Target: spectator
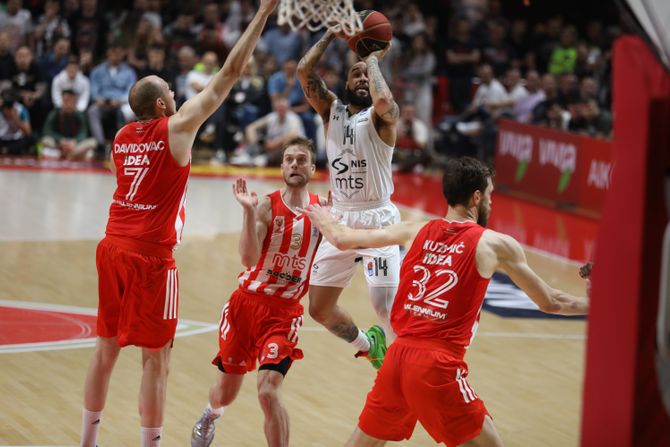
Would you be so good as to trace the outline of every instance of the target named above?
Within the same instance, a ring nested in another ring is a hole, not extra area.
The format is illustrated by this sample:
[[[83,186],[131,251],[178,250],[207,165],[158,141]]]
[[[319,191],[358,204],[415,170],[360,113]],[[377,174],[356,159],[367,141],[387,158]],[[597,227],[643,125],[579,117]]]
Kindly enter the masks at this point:
[[[612,127],[612,118],[610,113],[601,109],[595,99],[579,100],[574,106],[574,113],[570,120],[568,127],[570,131],[581,133],[595,137],[610,138]]]
[[[545,99],[536,105],[532,112],[531,122],[534,124],[538,124],[544,120],[546,115],[546,110],[558,97],[558,91],[556,77],[548,73],[546,73],[541,80],[541,84],[542,90],[545,96]]]
[[[34,60],[32,50],[27,46],[21,46],[16,51],[13,65],[10,69],[10,79],[14,90],[18,92],[22,104],[27,108],[30,115],[32,125],[36,128],[40,128],[44,121],[46,114],[46,105],[44,100],[47,86],[43,74]]]
[[[429,139],[429,129],[425,122],[421,121],[417,116],[417,110],[413,103],[405,103],[401,108],[401,116],[397,128],[397,135],[395,148],[393,156],[393,166],[401,172],[405,172],[420,171],[429,164],[431,157],[427,151],[427,147]]]
[[[316,136],[316,128],[313,109],[307,102],[301,86],[296,80],[295,74],[297,66],[297,62],[292,59],[287,59],[282,65],[282,69],[271,76],[268,81],[268,94],[272,101],[280,97],[286,98],[292,111],[298,114],[302,120],[307,137],[314,140]]]
[[[88,131],[84,114],[76,109],[77,98],[74,90],[64,90],[60,101],[62,106],[51,111],[46,120],[43,132],[42,145],[42,156],[46,158],[58,159],[63,158],[67,160],[91,160],[97,143],[95,138],[88,138]]]
[[[81,73],[76,56],[70,56],[67,64],[64,70],[59,73],[53,80],[51,89],[52,101],[54,106],[58,108],[62,107],[62,95],[65,90],[70,90],[75,93],[77,100],[76,109],[81,112],[85,112],[88,107],[90,99],[90,82],[88,78]]]
[[[467,108],[470,103],[471,98],[472,82],[475,72],[475,68],[480,60],[480,52],[475,43],[471,35],[471,28],[469,20],[464,17],[456,18],[455,28],[455,34],[453,39],[449,41],[446,52],[447,68],[447,72],[449,80],[449,98],[453,108],[456,113],[461,113]]]
[[[221,19],[221,12],[218,3],[212,1],[206,4],[203,10],[203,21],[202,25],[198,27],[198,45],[201,51],[206,52],[214,52],[217,56],[219,61],[225,60],[230,48],[227,43],[225,26]]]
[[[426,26],[425,21],[421,11],[417,5],[413,3],[409,3],[406,7],[401,17],[403,18],[403,24],[400,32],[407,37],[411,41],[416,35],[426,32]]]
[[[559,130],[567,130],[571,117],[568,111],[563,109],[560,103],[555,99],[550,99],[545,102],[543,113],[536,122],[536,124]]]
[[[554,75],[571,74],[575,72],[577,59],[576,36],[576,29],[572,26],[568,26],[561,32],[560,45],[555,48],[551,54],[548,68],[548,72]]]
[[[509,96],[501,83],[494,77],[492,67],[488,64],[483,64],[479,67],[478,74],[481,82],[475,93],[472,103],[469,109],[469,113],[474,113],[479,109],[484,111],[492,117],[497,118],[501,115],[505,108],[509,107]]]
[[[124,62],[125,51],[118,43],[112,43],[107,50],[107,60],[94,68],[91,73],[90,80],[92,105],[88,109],[87,113],[92,135],[94,136],[100,147],[104,146],[107,138],[111,139],[114,135],[117,128],[125,122],[132,120],[134,115],[128,103],[128,96],[130,89],[136,80],[136,75],[133,69]]]
[[[196,65],[188,74],[186,80],[186,98],[187,100],[194,96],[199,92],[203,90],[218,70],[218,57],[216,53],[210,51],[203,54],[200,64]],[[220,108],[205,121],[198,135],[199,140],[208,145],[220,140],[221,134],[221,130],[222,108]]]
[[[46,80],[51,80],[66,67],[70,54],[70,40],[64,37],[57,40],[51,49],[40,58],[40,66],[43,74]]]
[[[419,119],[424,123],[432,123],[433,95],[433,86],[432,77],[436,63],[435,57],[429,46],[428,48],[425,34],[421,33],[415,35],[412,39],[411,43],[410,56],[403,65],[402,77],[404,82],[404,91],[405,99],[412,97],[415,105],[416,103],[415,111]]]
[[[287,141],[296,136],[305,136],[304,128],[300,117],[290,109],[287,99],[279,97],[272,101],[273,111],[250,124],[245,131],[247,144],[244,152],[232,158],[230,163],[237,164],[248,164],[252,161],[255,166],[278,165],[281,161],[281,147]]]
[[[506,30],[504,26],[501,22],[495,21],[490,23],[489,28],[489,43],[484,48],[482,52],[482,59],[491,65],[494,74],[497,78],[503,76],[515,56],[513,48],[506,42]]]
[[[51,51],[56,42],[60,39],[69,39],[71,34],[69,26],[66,19],[60,15],[60,2],[57,0],[46,0],[44,4],[44,14],[40,16],[39,21],[34,31],[34,39],[36,43],[36,55],[41,56]]]
[[[175,76],[174,84],[175,98],[177,107],[180,107],[185,101],[187,97],[187,79],[188,75],[195,66],[197,59],[196,54],[192,47],[188,46],[182,46],[177,53],[177,72]]]
[[[286,24],[269,30],[265,32],[259,44],[259,50],[267,52],[274,57],[278,65],[282,65],[288,60],[298,60],[302,55],[303,43],[303,39],[300,32],[291,30],[290,26]]]
[[[558,77],[558,90],[557,99],[565,109],[571,104],[575,103],[579,98],[579,89],[577,77],[571,73],[564,73]]]
[[[0,92],[11,84],[10,77],[10,70],[14,63],[14,58],[12,53],[10,50],[10,37],[8,32],[4,31],[0,31]]]
[[[587,77],[582,78],[580,82],[579,91],[579,96],[581,100],[585,100],[587,101],[593,99],[598,101],[599,97],[599,87],[597,81],[592,77]]]
[[[34,153],[34,139],[32,136],[32,128],[27,108],[19,102],[17,93],[13,89],[8,89],[2,92],[0,99],[0,154],[4,155],[8,154],[13,155],[29,155]]]
[[[137,72],[145,70],[148,64],[148,52],[151,47],[160,46],[164,45],[164,40],[160,31],[160,17],[153,13],[145,12],[139,23],[133,40],[129,48],[127,62]]]
[[[195,47],[198,35],[195,25],[195,15],[193,10],[187,7],[180,11],[175,21],[166,27],[163,33],[168,43],[169,51],[171,55],[178,55],[180,50],[184,47]]]
[[[106,51],[107,38],[109,30],[107,22],[98,10],[97,0],[81,0],[81,8],[72,14],[68,21],[72,34],[72,47],[77,51],[80,56],[80,62],[82,62],[82,55],[89,54],[92,59],[92,63],[101,59]]]
[[[146,76],[155,75],[165,80],[170,84],[174,84],[174,79],[175,77],[172,71],[167,68],[165,64],[165,60],[166,56],[164,47],[158,44],[154,44],[149,47],[147,51],[147,66],[143,69],[137,71],[137,78],[140,79]]]
[[[531,40],[528,34],[528,25],[527,21],[521,18],[517,18],[513,20],[508,39],[508,42],[513,52],[519,63],[524,63],[527,57],[527,54],[531,53]]]
[[[244,129],[253,122],[270,111],[270,106],[264,79],[257,74],[256,60],[252,59],[245,68],[240,78],[232,88],[225,102],[223,121],[224,127],[220,146],[228,153],[242,142]]]
[[[5,11],[0,9],[0,31],[6,31],[10,39],[10,51],[17,51],[20,46],[25,45],[32,45],[32,16],[29,10],[22,8],[22,0],[7,0]]]
[[[532,119],[532,111],[537,105],[546,99],[544,91],[540,89],[540,77],[536,70],[529,70],[526,75],[525,89],[527,94],[514,102],[513,109],[513,115],[516,120],[523,123],[530,123]]]
[[[218,70],[218,58],[215,52],[205,52],[202,57],[200,64],[196,65],[189,73],[186,78],[186,92],[185,90],[186,99],[189,99],[194,96],[204,88]]]
[[[505,79],[505,83],[510,101],[510,106],[514,106],[517,102],[528,96],[529,93],[525,86],[518,68],[511,68],[507,70]]]

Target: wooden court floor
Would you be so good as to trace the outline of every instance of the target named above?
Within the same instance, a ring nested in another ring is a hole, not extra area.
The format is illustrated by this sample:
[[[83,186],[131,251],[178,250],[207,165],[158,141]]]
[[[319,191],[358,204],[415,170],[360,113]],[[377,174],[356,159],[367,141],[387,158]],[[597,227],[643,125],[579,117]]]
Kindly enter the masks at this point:
[[[112,176],[90,173],[26,172],[0,169],[0,212],[3,216],[0,228],[0,299],[96,308],[97,286],[94,258],[97,241],[102,235],[113,186]],[[479,331],[467,357],[470,368],[469,382],[487,406],[507,446],[577,446],[580,423],[585,325],[583,321],[516,319],[502,318],[484,311]],[[92,348],[0,354],[0,445],[78,446],[83,382]],[[366,361],[353,358],[353,349],[306,317],[299,344],[306,358],[294,364],[285,380],[284,399],[290,416],[291,446],[338,446],[344,443],[354,427],[376,373]],[[231,179],[191,178],[184,242],[175,255],[180,273],[180,318],[213,324],[218,323],[221,308],[236,285],[236,276],[242,268],[236,251],[242,214],[231,193]],[[163,446],[187,446],[192,425],[207,402],[207,392],[217,372],[210,362],[218,347],[215,331],[177,338],[172,352]],[[139,444],[139,421],[137,406],[140,372],[140,351],[133,348],[123,350],[112,379],[99,437],[100,446],[131,446]],[[261,412],[256,397],[256,373],[250,373],[236,402],[228,409],[218,425],[214,446],[265,446]],[[573,264],[529,252],[529,263],[554,286],[575,293],[585,293]],[[375,322],[361,272],[339,301],[364,328]],[[412,440],[389,445],[414,446],[435,445],[419,425]],[[251,181],[249,186],[260,194],[279,187],[279,181]],[[421,219],[426,216],[403,207],[404,219]],[[326,184],[314,184],[312,191],[326,192]]]

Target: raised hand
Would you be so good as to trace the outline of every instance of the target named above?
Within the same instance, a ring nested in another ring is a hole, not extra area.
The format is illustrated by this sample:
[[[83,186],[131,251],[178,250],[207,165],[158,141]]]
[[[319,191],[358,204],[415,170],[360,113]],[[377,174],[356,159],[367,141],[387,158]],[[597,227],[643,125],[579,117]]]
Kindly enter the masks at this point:
[[[256,207],[259,202],[259,198],[255,192],[248,192],[247,187],[246,180],[242,178],[238,178],[233,185],[233,192],[237,201],[246,209],[252,209]]]
[[[370,58],[374,57],[379,61],[381,61],[391,48],[392,44],[390,41],[387,46],[383,49],[374,51],[369,54],[364,60],[368,62]]]
[[[260,6],[259,9],[262,8],[266,8],[270,10],[268,11],[273,11],[276,7],[279,2],[279,0],[261,0]]]

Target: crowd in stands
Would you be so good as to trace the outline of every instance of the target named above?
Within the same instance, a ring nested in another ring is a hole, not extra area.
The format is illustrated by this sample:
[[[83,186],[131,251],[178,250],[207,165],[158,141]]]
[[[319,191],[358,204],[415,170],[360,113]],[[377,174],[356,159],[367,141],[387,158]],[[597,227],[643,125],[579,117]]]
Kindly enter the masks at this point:
[[[378,9],[390,19],[394,33],[392,47],[380,65],[401,109],[395,165],[402,171],[421,170],[433,156],[468,154],[491,160],[498,120],[502,117],[596,137],[610,137],[612,129],[610,82],[611,43],[621,28],[594,18],[578,25],[565,22],[561,15],[538,21],[504,15],[502,0],[373,1],[355,1],[356,9]],[[216,71],[253,15],[256,6],[253,0],[234,0],[175,2],[164,0],[25,0],[8,0],[0,8],[0,154],[24,155],[81,160],[106,157],[116,129],[134,118],[128,103],[128,90],[137,79],[153,74],[168,80],[174,91],[178,106],[203,88]],[[270,21],[252,59],[222,107],[203,125],[196,143],[196,152],[210,153],[213,162],[262,165],[277,163],[276,151],[286,139],[300,133],[316,140],[320,164],[325,161],[323,124],[306,101],[295,75],[296,63],[321,34],[305,30],[294,31]],[[329,89],[342,98],[347,69],[355,57],[342,39],[334,40],[318,68]]]

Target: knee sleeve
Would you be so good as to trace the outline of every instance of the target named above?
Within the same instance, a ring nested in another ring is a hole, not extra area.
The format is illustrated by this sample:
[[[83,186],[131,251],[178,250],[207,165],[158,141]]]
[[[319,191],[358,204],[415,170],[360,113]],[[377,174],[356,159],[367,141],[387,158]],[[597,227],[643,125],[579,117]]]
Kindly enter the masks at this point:
[[[397,291],[397,287],[370,287],[369,290],[370,297],[373,308],[381,321],[388,326],[389,317],[396,291]]]

